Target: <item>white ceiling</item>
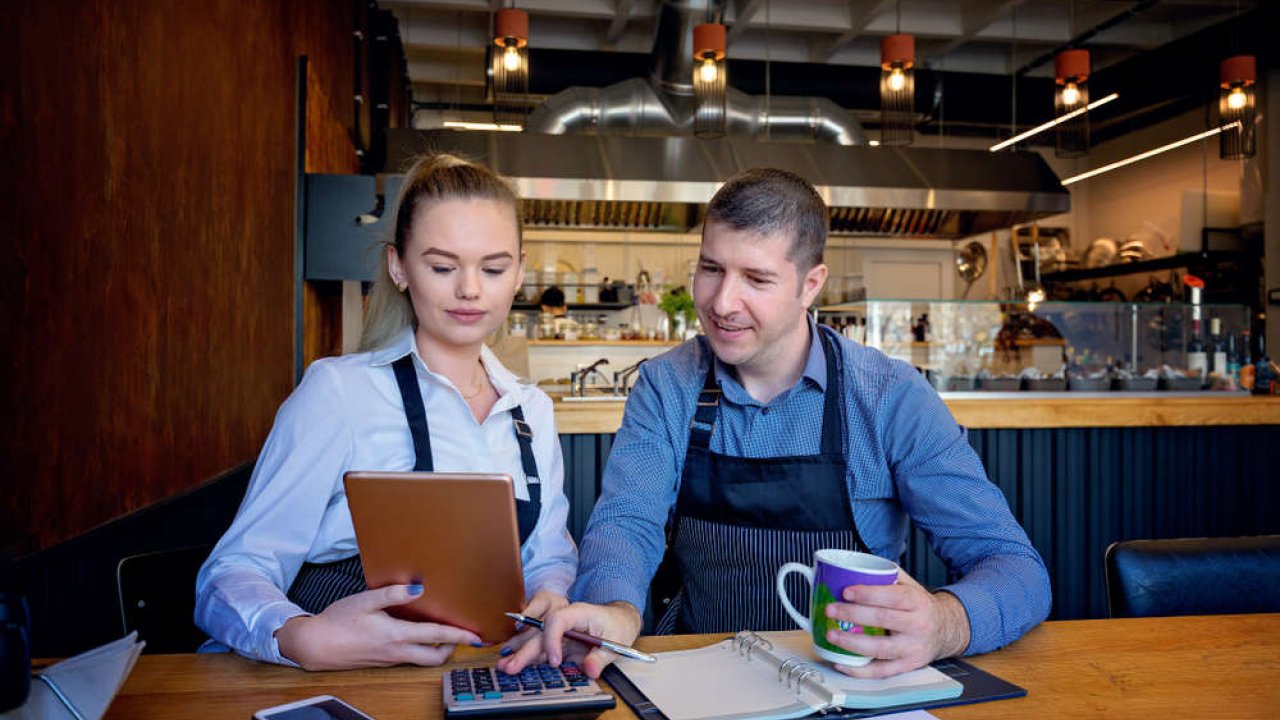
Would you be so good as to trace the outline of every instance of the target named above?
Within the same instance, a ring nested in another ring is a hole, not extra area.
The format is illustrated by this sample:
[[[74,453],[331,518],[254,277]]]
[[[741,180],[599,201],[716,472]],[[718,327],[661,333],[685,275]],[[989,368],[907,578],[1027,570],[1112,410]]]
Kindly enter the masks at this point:
[[[1008,75],[1040,55],[1135,7],[1139,3],[1113,0],[728,0],[724,21],[730,28],[728,52],[731,58],[860,66],[878,66],[880,37],[899,31],[916,35],[918,62],[941,70]],[[486,70],[484,59],[494,9],[511,5],[511,0],[381,0],[397,15],[417,101],[482,102]],[[648,53],[652,49],[657,0],[516,0],[515,5],[529,13],[531,47],[594,52]],[[1183,37],[1253,9],[1257,0],[1164,0],[1082,43],[1091,51],[1095,70]],[[1034,76],[1052,75],[1052,62],[1029,73]]]

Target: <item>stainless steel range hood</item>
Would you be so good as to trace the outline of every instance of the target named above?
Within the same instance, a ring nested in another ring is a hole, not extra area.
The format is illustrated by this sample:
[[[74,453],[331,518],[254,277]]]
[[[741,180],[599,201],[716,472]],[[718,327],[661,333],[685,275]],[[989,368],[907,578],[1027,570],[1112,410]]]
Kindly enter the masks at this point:
[[[1070,196],[1039,154],[1024,152],[990,153],[986,151],[765,142],[733,138],[706,140],[689,137],[635,137],[431,130],[391,130],[388,139],[388,173],[401,172],[416,155],[433,151],[451,152],[484,163],[512,181],[525,202],[524,213],[528,226],[688,231],[700,224],[705,204],[724,180],[746,168],[767,166],[793,171],[813,182],[830,207],[832,233],[916,237],[957,238],[1007,227],[1070,210]]]

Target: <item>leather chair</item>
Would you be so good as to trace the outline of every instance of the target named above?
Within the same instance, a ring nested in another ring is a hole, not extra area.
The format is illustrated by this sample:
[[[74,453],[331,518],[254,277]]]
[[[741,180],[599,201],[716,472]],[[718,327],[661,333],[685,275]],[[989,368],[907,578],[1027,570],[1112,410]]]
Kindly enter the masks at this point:
[[[199,568],[212,551],[212,545],[201,545],[129,556],[119,561],[117,568],[117,587],[124,633],[138,631],[139,639],[147,641],[144,653],[193,653],[207,637],[194,623],[195,581]]]
[[[1131,617],[1280,612],[1280,535],[1267,536],[1124,541],[1114,543],[1104,552],[1109,609],[1111,617]]]

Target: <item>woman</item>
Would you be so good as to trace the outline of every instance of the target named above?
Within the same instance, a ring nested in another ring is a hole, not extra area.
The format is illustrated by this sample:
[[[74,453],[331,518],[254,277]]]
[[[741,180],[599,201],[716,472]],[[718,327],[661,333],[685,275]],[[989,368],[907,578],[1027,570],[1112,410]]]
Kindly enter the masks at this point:
[[[215,640],[247,656],[313,670],[443,662],[457,643],[479,644],[479,637],[461,628],[393,619],[383,609],[407,602],[431,587],[397,585],[366,591],[342,479],[345,471],[430,469],[459,472],[506,472],[514,478],[526,588],[531,596],[524,612],[537,617],[561,606],[576,569],[576,549],[567,532],[562,459],[549,397],[534,387],[520,384],[483,343],[486,337],[503,325],[523,276],[519,202],[511,188],[492,171],[443,154],[422,159],[405,175],[393,234],[370,299],[361,353],[316,361],[278,413],[237,516],[199,572],[195,621]],[[416,451],[410,424],[429,435],[429,449]],[[408,420],[415,405],[424,408],[425,420]],[[527,421],[533,435],[515,432],[516,423]]]

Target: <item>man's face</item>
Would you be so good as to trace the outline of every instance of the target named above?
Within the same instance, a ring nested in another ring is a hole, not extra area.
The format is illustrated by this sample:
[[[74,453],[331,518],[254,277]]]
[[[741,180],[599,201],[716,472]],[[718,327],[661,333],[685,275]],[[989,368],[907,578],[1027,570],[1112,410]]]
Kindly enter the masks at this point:
[[[767,235],[740,229],[709,220],[704,227],[699,260],[693,283],[693,294],[698,315],[713,350],[723,362],[737,367],[740,371],[764,376],[781,367],[778,361],[800,351],[795,346],[807,337],[805,317],[807,309],[819,293],[827,275],[827,267],[820,263],[802,275],[788,255],[791,245],[790,234],[783,232]]]

